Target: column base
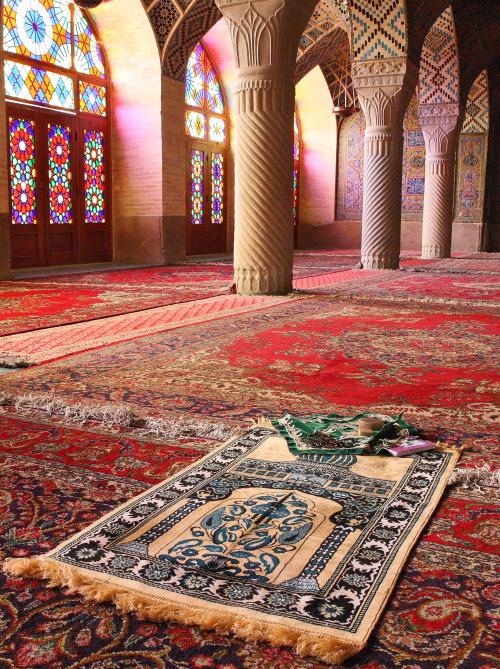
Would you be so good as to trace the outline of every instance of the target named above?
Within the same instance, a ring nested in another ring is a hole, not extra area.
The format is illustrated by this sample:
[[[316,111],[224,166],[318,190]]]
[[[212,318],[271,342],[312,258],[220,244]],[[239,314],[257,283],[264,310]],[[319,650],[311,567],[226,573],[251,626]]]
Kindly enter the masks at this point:
[[[285,295],[291,293],[293,289],[293,275],[292,270],[286,271],[275,269],[270,270],[265,268],[235,268],[234,273],[234,277],[236,285],[236,292],[241,295]]]
[[[399,269],[399,256],[385,255],[362,255],[361,260],[362,268],[367,270],[380,269]]]
[[[422,247],[422,251],[421,258],[426,259],[441,259],[450,257],[450,250],[438,245],[426,245]]]

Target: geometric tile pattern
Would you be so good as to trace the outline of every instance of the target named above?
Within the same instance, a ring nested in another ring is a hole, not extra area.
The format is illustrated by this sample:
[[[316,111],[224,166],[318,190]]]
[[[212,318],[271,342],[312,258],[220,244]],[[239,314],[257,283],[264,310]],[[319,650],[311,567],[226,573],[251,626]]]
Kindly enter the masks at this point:
[[[328,56],[319,64],[332,96],[333,106],[355,106],[359,107],[351,76],[351,64],[349,58],[349,45],[346,37],[344,51],[339,50],[335,53]]]
[[[365,120],[362,110],[343,121],[340,129],[338,159],[337,220],[359,221],[362,217],[363,189],[364,145],[363,145],[365,125]]]
[[[459,138],[457,153],[457,173],[455,195],[454,220],[477,222],[482,222],[483,216],[487,148],[487,135],[482,133],[478,134],[462,133]]]
[[[351,0],[350,5],[353,36],[352,53],[353,61],[400,57],[405,55],[407,50],[407,36],[404,0]]]
[[[336,7],[337,3],[333,0],[319,0],[319,1],[300,39],[297,58],[298,58],[334,28],[344,25],[340,17],[345,13],[348,17],[348,11],[346,6],[343,13],[340,8]],[[345,1],[340,4],[346,5]]]
[[[79,89],[80,111],[99,115],[106,116],[106,112],[107,100],[106,101],[107,92],[106,87],[81,81],[79,83]]]
[[[402,219],[406,221],[417,220],[422,220],[424,187],[425,181],[425,145],[423,135],[417,115],[418,103],[417,96],[414,95],[409,105],[404,118],[403,168],[402,187]]]
[[[489,122],[489,101],[487,72],[484,69],[477,78],[470,89],[466,106],[466,117],[461,132],[464,133],[484,133],[488,132]]]
[[[349,42],[347,32],[338,24],[331,31],[316,42],[302,54],[299,52],[295,72],[295,81],[296,83],[311,70],[316,66],[320,64],[322,68],[324,63],[340,61],[343,62],[349,59]],[[332,71],[335,69],[332,63]]]
[[[419,104],[425,104],[448,103],[459,102],[459,65],[453,16],[450,6],[436,19],[434,24],[427,34],[422,50],[419,75]]]
[[[151,23],[154,31],[160,52],[162,49],[174,24],[180,15],[180,12],[172,1],[173,0],[159,0],[152,7],[148,14]]]
[[[168,37],[163,60],[163,73],[167,76],[182,81],[185,77],[187,63],[192,52],[196,45],[210,29],[222,16],[214,0],[198,0],[191,5],[175,28]]]

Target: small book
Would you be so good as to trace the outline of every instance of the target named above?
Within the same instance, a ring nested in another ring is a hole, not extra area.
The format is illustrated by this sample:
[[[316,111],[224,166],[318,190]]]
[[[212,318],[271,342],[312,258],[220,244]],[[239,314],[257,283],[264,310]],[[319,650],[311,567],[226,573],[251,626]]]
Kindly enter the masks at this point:
[[[381,449],[379,453],[386,454],[396,457],[400,457],[411,454],[436,449],[436,443],[419,439],[412,439],[404,442],[397,446],[391,447],[385,447]]]

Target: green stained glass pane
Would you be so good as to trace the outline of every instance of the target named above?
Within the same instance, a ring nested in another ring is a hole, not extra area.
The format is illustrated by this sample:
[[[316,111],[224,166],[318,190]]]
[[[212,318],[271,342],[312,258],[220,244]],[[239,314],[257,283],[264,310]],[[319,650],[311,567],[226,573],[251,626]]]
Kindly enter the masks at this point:
[[[84,153],[85,205],[85,223],[105,223],[105,174],[104,151],[104,133],[93,130],[84,130]]]
[[[9,152],[11,178],[10,182],[11,210],[12,214],[11,219],[12,224],[37,224],[37,192],[35,158],[35,126],[33,122],[25,119],[17,118],[9,118],[10,147]]]
[[[69,0],[5,0],[3,10],[3,27],[4,49],[9,52],[19,54],[67,68],[71,68],[71,18],[69,4]]]
[[[190,111],[186,111],[186,133],[191,136],[197,138],[202,139],[206,138],[206,116],[198,112]]]
[[[4,64],[4,75],[5,87],[7,96],[67,109],[74,109],[74,99],[73,80],[69,77],[42,69],[6,60]]]
[[[106,87],[95,84],[91,84],[80,80],[79,85],[79,103],[80,111],[106,116],[107,98],[107,91]]]
[[[226,125],[224,120],[219,118],[213,117],[209,117],[209,139],[213,141],[220,142],[225,142],[226,136]]]
[[[220,153],[212,153],[211,166],[211,179],[212,187],[211,210],[211,220],[212,224],[223,224],[223,196],[224,174],[224,156]]]
[[[204,209],[204,166],[205,152],[193,149],[191,153],[190,178],[191,182],[191,224],[198,225],[203,223]]]
[[[73,223],[72,214],[72,181],[70,147],[70,129],[64,126],[56,125],[48,125],[48,178],[49,200],[49,215],[51,224],[69,224]]]

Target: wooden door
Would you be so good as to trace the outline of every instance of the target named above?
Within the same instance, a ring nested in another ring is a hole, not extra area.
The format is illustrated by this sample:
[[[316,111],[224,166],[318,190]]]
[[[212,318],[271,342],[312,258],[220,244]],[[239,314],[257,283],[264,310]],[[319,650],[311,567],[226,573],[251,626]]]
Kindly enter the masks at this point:
[[[216,143],[188,141],[187,172],[187,181],[188,185],[187,194],[187,254],[192,255],[216,253],[224,253],[226,249],[227,226],[226,221],[225,199],[226,173],[226,152]]]

